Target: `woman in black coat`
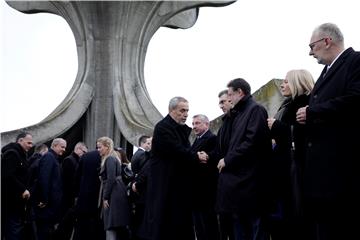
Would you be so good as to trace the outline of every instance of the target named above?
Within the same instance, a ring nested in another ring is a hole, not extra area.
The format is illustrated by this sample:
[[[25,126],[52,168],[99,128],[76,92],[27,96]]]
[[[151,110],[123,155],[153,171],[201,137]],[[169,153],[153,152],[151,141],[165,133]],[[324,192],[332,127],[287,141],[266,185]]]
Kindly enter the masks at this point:
[[[270,226],[271,236],[273,240],[284,239],[295,239],[300,236],[300,232],[296,228],[296,224],[295,219],[299,219],[301,212],[299,189],[301,186],[301,173],[303,168],[305,153],[305,131],[304,126],[296,122],[296,113],[299,108],[308,105],[309,95],[314,85],[314,81],[312,75],[306,70],[290,70],[287,74],[280,87],[282,95],[286,97],[275,116],[268,119],[268,125],[271,131],[271,135],[274,142],[274,157],[273,174],[274,178],[272,184],[275,204],[277,208],[270,220]]]

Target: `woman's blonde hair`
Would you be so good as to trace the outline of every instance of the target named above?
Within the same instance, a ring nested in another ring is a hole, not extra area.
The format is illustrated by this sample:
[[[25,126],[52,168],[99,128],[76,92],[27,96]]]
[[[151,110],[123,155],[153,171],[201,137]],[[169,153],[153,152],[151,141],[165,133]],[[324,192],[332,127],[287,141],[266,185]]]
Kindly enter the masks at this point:
[[[310,72],[306,70],[302,69],[298,70],[291,70],[287,73],[286,78],[288,81],[289,86],[293,100],[296,97],[304,94],[309,95],[314,86],[314,80]]]
[[[106,147],[108,147],[109,150],[107,154],[103,156],[102,155],[101,162],[101,166],[104,166],[106,159],[110,156],[116,157],[118,160],[118,157],[114,150],[114,144],[112,139],[108,137],[104,136],[97,139],[97,143],[99,143]]]

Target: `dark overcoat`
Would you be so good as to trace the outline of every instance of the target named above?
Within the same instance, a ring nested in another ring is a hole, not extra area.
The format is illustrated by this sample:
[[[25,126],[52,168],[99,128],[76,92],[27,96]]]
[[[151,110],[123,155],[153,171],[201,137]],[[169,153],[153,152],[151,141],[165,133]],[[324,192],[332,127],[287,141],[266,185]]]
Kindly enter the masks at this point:
[[[309,97],[308,95],[303,94],[292,99],[292,97],[285,99],[275,116],[276,120],[273,124],[271,130],[271,137],[275,140],[276,144],[273,149],[274,154],[274,158],[271,171],[273,171],[272,186],[271,190],[276,201],[283,203],[283,214],[286,216],[292,215],[297,212],[293,210],[300,210],[301,192],[303,167],[305,159],[306,132],[305,125],[299,124],[296,120],[296,113],[299,108],[308,105]],[[294,143],[294,149],[292,152],[292,143]]]
[[[194,173],[193,175],[194,179],[192,184],[193,188],[192,200],[194,208],[199,210],[204,209],[212,209],[214,210],[216,195],[217,180],[218,176],[217,161],[214,159],[209,159],[209,161],[205,164],[199,161],[195,163]],[[207,152],[214,150],[216,143],[216,136],[209,130],[200,137],[195,140],[191,147],[193,152],[203,151]]]
[[[92,218],[99,217],[99,207],[98,200],[99,202],[100,180],[99,176],[101,159],[99,152],[95,150],[84,154],[80,159],[79,165],[76,176],[77,196],[76,209],[78,214],[84,217]]]
[[[144,221],[140,234],[146,239],[159,240],[177,239],[188,240],[194,239],[190,201],[191,199],[191,177],[188,173],[193,166],[194,159],[191,153],[190,144],[188,139],[191,129],[186,125],[181,125],[177,123],[168,115],[156,125],[154,131],[152,143],[152,155],[149,161],[149,167],[147,197]]]
[[[232,121],[233,119],[231,118],[229,113],[225,113],[222,117],[222,124],[217,133],[216,138],[216,142],[215,149],[214,149],[208,153],[210,159],[213,161],[217,162],[226,155],[228,148],[231,135]]]
[[[344,51],[325,75],[326,66],[318,79],[310,96],[306,122],[308,129],[307,155],[304,172],[305,176],[305,199],[308,204],[308,212],[321,215],[343,213],[347,214],[351,211],[359,210],[360,182],[360,160],[359,156],[360,142],[358,139],[360,135],[360,126],[358,116],[358,111],[360,104],[360,53],[350,48]]]
[[[28,164],[26,158],[26,153],[23,149],[20,144],[16,143],[10,143],[1,149],[2,154],[1,159],[1,194],[2,216],[10,212],[19,214],[23,214],[25,206],[25,201],[22,197],[23,192],[27,189],[27,184],[28,172],[27,174]]]
[[[146,156],[145,151],[143,149],[139,148],[134,154],[131,160],[131,168],[133,172],[135,175],[139,173],[144,165],[147,159]]]
[[[62,170],[63,184],[63,204],[66,212],[69,208],[73,207],[74,203],[75,196],[77,195],[75,182],[77,169],[79,164],[79,156],[74,152],[73,152],[63,160],[61,166]]]
[[[36,207],[40,201],[41,202],[47,205],[43,208],[35,207],[35,212],[36,218],[55,223],[59,220],[63,194],[62,189],[62,181],[61,170],[57,154],[50,148],[49,151],[42,156],[39,162],[38,174],[38,178],[36,196],[33,195]]]
[[[228,150],[224,158],[225,166],[219,175],[216,207],[219,213],[235,213],[243,215],[259,215],[263,209],[265,199],[264,192],[264,182],[267,180],[265,175],[266,161],[270,161],[271,151],[270,131],[267,125],[267,113],[264,107],[258,104],[252,99],[251,95],[247,95],[242,98],[234,107],[231,111],[232,125],[232,130]]]
[[[127,226],[130,222],[130,208],[129,203],[127,198],[126,187],[122,180],[121,173],[122,170],[120,160],[119,160],[112,156],[109,156],[106,160],[104,166],[101,167],[100,173],[102,184],[102,200],[108,200],[109,207],[105,209],[103,208],[104,230],[110,230],[113,228]]]

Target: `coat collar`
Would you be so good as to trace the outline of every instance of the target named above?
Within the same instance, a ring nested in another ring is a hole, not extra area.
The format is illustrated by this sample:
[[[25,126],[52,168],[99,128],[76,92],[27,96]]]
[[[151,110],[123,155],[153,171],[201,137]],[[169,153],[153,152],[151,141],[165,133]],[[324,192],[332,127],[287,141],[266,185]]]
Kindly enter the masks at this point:
[[[354,52],[353,48],[350,47],[344,51],[334,63],[328,71],[327,70],[327,66],[324,67],[316,83],[312,92],[316,92],[320,87],[328,82],[327,79],[329,79],[343,64],[349,55]]]
[[[246,95],[231,109],[230,114],[230,116],[234,116],[235,115],[239,112],[243,110],[243,109],[247,104],[249,102],[252,100],[252,95],[248,94],[250,95]]]
[[[185,131],[186,131],[189,135],[192,129],[188,126],[186,124],[182,125],[178,123],[168,114],[164,119],[168,124],[168,125],[174,129],[181,129]]]

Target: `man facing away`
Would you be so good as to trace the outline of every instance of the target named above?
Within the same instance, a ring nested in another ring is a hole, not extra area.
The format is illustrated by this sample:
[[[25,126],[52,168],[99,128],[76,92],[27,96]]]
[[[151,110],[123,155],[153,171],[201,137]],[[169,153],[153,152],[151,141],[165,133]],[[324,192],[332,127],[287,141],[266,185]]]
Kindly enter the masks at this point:
[[[304,165],[304,190],[305,212],[310,228],[310,234],[307,239],[327,240],[338,239],[352,239],[359,238],[358,228],[360,221],[358,217],[360,213],[360,187],[360,166],[358,150],[360,146],[358,138],[360,134],[360,125],[356,115],[360,105],[360,53],[350,48],[345,49],[343,35],[338,27],[331,23],[325,23],[315,28],[312,34],[309,45],[310,49],[309,55],[317,59],[318,63],[325,65],[310,95],[309,106],[298,109],[297,116],[297,121],[307,125],[307,154]],[[350,219],[351,214],[355,217]]]
[[[78,191],[77,192],[76,210],[77,220],[75,226],[75,228],[73,240],[83,240],[92,239],[101,240],[105,239],[105,232],[103,229],[103,222],[100,218],[99,199],[100,186],[99,171],[101,164],[101,157],[98,150],[94,150],[88,152],[81,156],[76,176],[76,183]]]
[[[133,201],[133,205],[134,211],[132,225],[132,235],[134,240],[138,239],[137,234],[138,236],[138,230],[140,226],[144,215],[145,206],[145,202],[146,194],[145,196],[146,186],[146,177],[148,169],[148,161],[152,144],[152,137],[145,135],[140,136],[138,143],[140,148],[136,151],[131,160],[131,168],[135,176],[134,180],[132,184],[131,195],[131,200]]]
[[[1,205],[1,213],[2,217],[1,226],[2,238],[12,240],[21,239],[21,232],[24,226],[23,221],[25,210],[26,201],[30,198],[30,193],[27,186],[28,176],[27,152],[31,149],[33,143],[31,134],[26,132],[21,132],[17,137],[15,142],[8,144],[1,149]]]
[[[154,131],[152,145],[151,156],[149,163],[148,186],[146,195],[145,214],[141,232],[143,238],[155,240],[166,240],[170,239],[175,240],[190,240],[194,239],[191,209],[191,188],[192,180],[190,174],[194,164],[195,158],[191,151],[189,137],[191,130],[185,123],[188,116],[189,106],[188,101],[182,97],[173,97],[169,103],[169,113],[166,117],[156,124]]]
[[[77,190],[75,184],[77,169],[79,165],[79,161],[81,156],[88,151],[87,146],[82,142],[78,142],[75,146],[72,153],[63,160],[61,164],[63,184],[63,196],[62,207],[61,220],[55,233],[55,239],[64,240],[70,239],[73,229],[75,221],[74,208],[75,198],[77,194]]]

